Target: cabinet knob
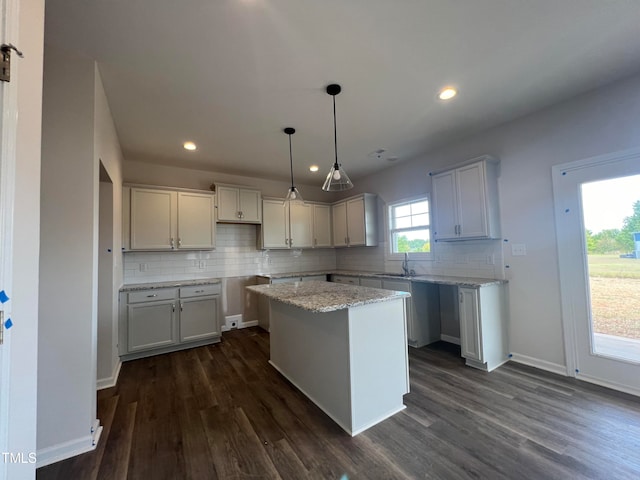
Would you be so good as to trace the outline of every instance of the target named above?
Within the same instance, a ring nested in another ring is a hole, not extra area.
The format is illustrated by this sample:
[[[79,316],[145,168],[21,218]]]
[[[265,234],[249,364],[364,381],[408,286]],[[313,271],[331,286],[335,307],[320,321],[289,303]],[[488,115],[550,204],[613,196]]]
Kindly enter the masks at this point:
[[[157,297],[157,294],[151,294],[146,296],[149,298]]]

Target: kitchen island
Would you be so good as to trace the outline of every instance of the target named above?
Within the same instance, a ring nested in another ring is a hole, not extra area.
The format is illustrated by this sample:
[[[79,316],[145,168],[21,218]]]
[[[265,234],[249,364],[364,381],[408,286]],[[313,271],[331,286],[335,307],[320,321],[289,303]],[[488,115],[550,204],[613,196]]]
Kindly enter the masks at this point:
[[[353,436],[404,409],[403,397],[409,390],[405,300],[409,293],[318,281],[249,286],[248,290],[269,297],[271,311],[270,340],[270,363],[275,368],[347,432]]]

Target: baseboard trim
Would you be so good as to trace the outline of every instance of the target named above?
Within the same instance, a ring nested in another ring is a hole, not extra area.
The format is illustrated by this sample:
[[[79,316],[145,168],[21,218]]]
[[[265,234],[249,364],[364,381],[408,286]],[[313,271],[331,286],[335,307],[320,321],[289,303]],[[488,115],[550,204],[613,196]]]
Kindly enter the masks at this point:
[[[122,361],[118,357],[118,362],[111,376],[106,378],[98,379],[96,385],[97,390],[100,390],[113,387],[117,384],[117,382],[122,364]]]
[[[447,335],[441,334],[440,336],[440,340],[445,341],[445,342],[457,345],[460,345],[460,338],[455,337]]]
[[[533,367],[553,373],[565,376],[567,376],[567,370],[566,366],[543,360],[528,356],[515,353],[510,353],[510,360],[522,364]]]
[[[72,440],[66,442],[42,449],[37,451],[36,458],[37,456],[36,468],[42,467],[94,450],[98,442],[94,443],[94,434],[90,434],[80,438]]]
[[[640,397],[640,389],[635,388],[602,379],[581,373],[579,373],[576,378],[580,380],[594,384],[611,389],[625,393]]]
[[[258,320],[253,320],[251,321],[241,322],[241,325],[240,323],[239,328],[247,328],[251,327],[258,326]]]

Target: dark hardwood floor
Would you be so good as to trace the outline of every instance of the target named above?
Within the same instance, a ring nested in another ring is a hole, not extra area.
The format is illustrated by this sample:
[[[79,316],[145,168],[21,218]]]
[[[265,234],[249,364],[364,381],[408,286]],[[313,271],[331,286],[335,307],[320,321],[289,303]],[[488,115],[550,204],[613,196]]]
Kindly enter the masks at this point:
[[[515,364],[508,364],[488,374],[465,366],[456,347],[441,343],[410,352],[411,393],[404,397],[407,409],[352,439],[268,364],[269,335],[257,328],[225,332],[223,343],[124,363],[117,387],[98,392],[98,416],[105,427],[97,450],[38,470],[38,480],[131,479],[244,479],[271,478],[296,479],[406,479],[423,478],[446,479],[627,479],[640,478],[640,398]]]

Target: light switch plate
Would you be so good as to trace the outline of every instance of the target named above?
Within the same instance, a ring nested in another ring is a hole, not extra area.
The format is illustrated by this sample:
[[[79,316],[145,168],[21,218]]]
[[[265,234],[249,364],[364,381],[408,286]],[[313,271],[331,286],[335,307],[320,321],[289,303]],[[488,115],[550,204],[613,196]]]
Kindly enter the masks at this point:
[[[526,248],[526,244],[513,244],[511,245],[512,251],[512,256],[526,256],[527,254]]]

